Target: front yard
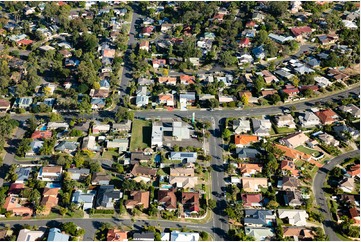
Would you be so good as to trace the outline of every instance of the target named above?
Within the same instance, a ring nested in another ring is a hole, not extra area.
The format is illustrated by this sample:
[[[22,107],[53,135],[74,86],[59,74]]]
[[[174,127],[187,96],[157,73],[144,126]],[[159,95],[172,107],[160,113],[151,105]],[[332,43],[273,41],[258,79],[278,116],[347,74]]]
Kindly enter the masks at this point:
[[[130,146],[130,151],[134,151],[138,149],[144,149],[151,146],[151,133],[152,131],[151,122],[137,119],[136,118],[133,122],[132,126],[132,130]]]

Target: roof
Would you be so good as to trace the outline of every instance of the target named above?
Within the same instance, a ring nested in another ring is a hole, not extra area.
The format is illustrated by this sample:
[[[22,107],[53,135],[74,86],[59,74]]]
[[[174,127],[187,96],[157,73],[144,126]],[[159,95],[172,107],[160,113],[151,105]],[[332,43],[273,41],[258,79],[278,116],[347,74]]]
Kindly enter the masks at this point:
[[[42,167],[42,173],[61,173],[62,171],[62,167],[60,166],[45,166],[47,167]]]
[[[127,239],[127,233],[128,233],[127,231],[123,231],[118,229],[108,229],[107,236],[107,241],[126,241]]]
[[[283,227],[283,236],[286,237],[294,237],[294,236],[298,237],[309,238],[313,238],[313,232],[305,227]]]
[[[189,210],[192,211],[198,212],[200,209],[199,196],[199,192],[182,192],[182,205],[183,203],[184,207],[188,207]]]
[[[44,197],[47,196],[57,196],[60,189],[61,188],[53,188],[45,187],[43,191],[43,195]]]
[[[267,178],[263,178],[247,177],[243,177],[242,180],[242,186],[244,191],[247,192],[256,192],[259,186],[263,187],[267,187],[268,185],[268,180]]]
[[[253,204],[256,204],[261,202],[263,198],[262,199],[262,194],[258,193],[259,194],[246,194],[245,193],[241,194],[241,196],[242,202],[244,206],[253,206]]]
[[[33,231],[26,229],[21,229],[17,238],[17,241],[35,241],[40,238],[44,235],[44,232],[42,231]]]
[[[32,44],[34,42],[32,40],[24,39],[16,42],[19,44],[26,45]]]
[[[108,204],[111,203],[111,207],[113,207],[113,205],[112,201],[120,199],[122,195],[122,193],[114,188],[114,185],[101,185],[98,189],[98,193],[97,191],[95,206],[98,207],[104,207],[108,208]]]
[[[267,220],[266,222],[267,216],[273,218],[275,217],[274,212],[275,211],[269,210],[251,209],[246,209],[244,210],[245,214],[244,223],[247,224],[251,224],[266,225],[264,226],[268,225]]]
[[[351,166],[347,172],[349,174],[352,176],[360,175],[360,164],[356,164],[356,165]]]
[[[158,79],[159,83],[163,83],[165,82],[170,83],[174,83],[174,85],[177,81],[177,78],[175,77],[165,76],[167,77],[158,77]]]
[[[172,191],[166,190],[159,190],[158,193],[158,203],[164,203],[167,210],[168,209],[176,209],[177,207],[177,199],[175,194],[173,190]]]
[[[180,76],[180,81],[183,82],[185,82],[189,84],[194,84],[195,82],[195,76],[183,75]]]
[[[297,27],[291,28],[291,31],[296,37],[303,34],[307,33],[311,33],[312,31],[312,29],[311,28],[307,26],[302,26],[304,27]]]
[[[95,182],[106,181],[110,181],[111,179],[106,173],[102,172],[96,172],[98,173],[93,173],[92,179],[92,183]]]
[[[192,232],[188,232],[172,231],[171,233],[171,237],[170,241],[199,241],[200,236],[199,233]]]
[[[238,166],[239,169],[241,174],[246,173],[250,173],[255,170],[255,171],[260,172],[262,172],[262,169],[263,165],[261,164],[244,163],[239,163]]]
[[[298,179],[294,177],[283,177],[282,180],[282,188],[285,189],[286,187],[296,188],[301,185],[300,184],[300,183]],[[286,188],[288,189],[290,188]]]
[[[142,207],[145,208],[145,209],[149,207],[150,196],[150,192],[148,191],[132,191],[130,194],[130,197],[131,195],[132,199],[130,199],[125,202],[125,206],[129,206],[132,207],[136,206],[140,204],[144,206]]]
[[[309,160],[311,157],[311,155],[309,155],[297,150],[289,148],[285,146],[277,144],[275,144],[276,148],[280,149],[284,154],[285,157],[288,157],[292,159],[297,159],[299,158],[305,160]]]
[[[291,174],[295,176],[299,175],[298,174],[298,170],[297,170],[295,165],[293,161],[287,160],[282,160],[280,168],[282,169],[280,170],[287,170],[291,171]]]
[[[236,151],[237,155],[238,153],[238,158],[245,159],[254,159],[261,153],[258,150],[250,148],[237,148]]]
[[[31,137],[33,139],[47,139],[52,137],[52,131],[48,130],[44,131],[34,131],[34,132]]]
[[[330,122],[334,122],[335,121],[334,117],[337,117],[337,114],[331,109],[327,109],[325,110],[316,112],[315,115],[320,119],[323,124]]]
[[[157,169],[147,167],[143,167],[138,164],[135,164],[131,172],[131,174],[135,176],[142,175],[155,176],[157,172]]]
[[[4,99],[0,99],[0,107],[4,108],[5,107],[6,108],[10,106],[10,102],[9,101]]]
[[[192,168],[187,168],[177,167],[175,168],[170,168],[170,176],[194,176],[194,169]]]
[[[47,241],[69,241],[70,236],[61,232],[61,230],[57,228],[51,228],[49,231],[49,233]]]
[[[252,135],[242,134],[240,135],[235,135],[235,144],[238,145],[247,145],[254,142],[258,141],[258,136]]]

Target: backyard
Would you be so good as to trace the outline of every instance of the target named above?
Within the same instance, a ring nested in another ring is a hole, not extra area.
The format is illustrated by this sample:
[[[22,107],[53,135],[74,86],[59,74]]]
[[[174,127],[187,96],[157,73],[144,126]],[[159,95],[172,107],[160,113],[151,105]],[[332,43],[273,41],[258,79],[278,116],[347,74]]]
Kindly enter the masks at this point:
[[[130,146],[130,151],[141,150],[146,149],[144,148],[150,147],[151,137],[152,128],[151,127],[151,122],[142,120],[135,119],[133,122],[132,126],[132,130]]]
[[[304,153],[311,155],[315,157],[317,157],[321,155],[321,152],[318,151],[313,149],[310,149],[306,147],[301,145],[301,146],[296,147],[295,149]]]

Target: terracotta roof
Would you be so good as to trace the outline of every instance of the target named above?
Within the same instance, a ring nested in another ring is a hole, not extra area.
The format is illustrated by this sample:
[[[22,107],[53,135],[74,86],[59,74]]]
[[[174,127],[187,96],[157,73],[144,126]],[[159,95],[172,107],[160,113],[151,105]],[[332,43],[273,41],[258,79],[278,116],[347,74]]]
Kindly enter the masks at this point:
[[[153,65],[156,64],[161,65],[165,65],[166,64],[166,60],[164,59],[153,59],[152,61]]]
[[[224,14],[217,14],[212,18],[214,19],[223,20],[224,16]]]
[[[42,170],[43,173],[61,173],[62,171],[62,167],[60,166],[45,166],[47,167],[43,167]]]
[[[107,241],[126,241],[127,239],[127,233],[129,232],[125,231],[122,231],[118,229],[108,229],[107,237]]]
[[[21,190],[25,188],[25,185],[22,183],[12,183],[10,186],[8,193],[15,194],[17,194],[21,192]]]
[[[280,149],[283,153],[284,151],[284,156],[285,156],[294,160],[295,159],[309,160],[311,157],[311,155],[309,155],[297,150],[289,148],[285,146],[277,144],[275,144],[276,148]]]
[[[301,34],[307,33],[311,33],[312,31],[312,29],[311,28],[307,26],[302,26],[304,27],[297,27],[291,28],[291,32],[296,36],[303,35]]]
[[[286,88],[281,90],[284,91],[282,92],[289,94],[294,94],[297,93],[295,94],[299,93],[299,89],[297,88]]]
[[[317,85],[306,85],[302,86],[298,89],[300,89],[300,91],[308,90],[317,91],[319,90],[319,86]]]
[[[289,170],[293,176],[298,176],[298,170],[297,170],[295,165],[293,161],[287,160],[282,160],[281,165],[281,170]]]
[[[19,44],[25,45],[29,45],[33,43],[33,41],[32,40],[24,39],[17,42]]]
[[[113,58],[115,55],[115,49],[104,49],[103,51],[103,55],[104,57]]]
[[[256,192],[255,189],[257,187],[264,187],[264,188],[268,186],[268,180],[267,178],[263,178],[247,177],[243,177],[242,180],[242,186],[244,191],[247,192]]]
[[[10,103],[8,100],[0,99],[0,107],[4,108],[5,107],[9,107]]]
[[[359,217],[360,216],[360,212],[358,211],[356,207],[353,207],[349,209],[349,211],[351,218]]]
[[[140,47],[149,47],[149,41],[143,41],[141,42],[140,43]]]
[[[246,23],[246,27],[254,27],[256,25],[255,21],[249,21]]]
[[[263,97],[267,97],[268,95],[272,95],[277,93],[277,90],[265,90],[261,92],[261,93]]]
[[[346,172],[352,176],[360,175],[360,164],[356,164],[356,165],[350,167],[349,171]]]
[[[319,118],[323,124],[333,122],[336,120],[332,117],[337,116],[337,115],[334,111],[330,109],[326,109],[326,110],[316,112],[315,115],[319,117]]]
[[[198,212],[200,210],[199,197],[199,193],[197,192],[182,192],[182,203],[184,207],[188,207],[189,210],[192,211]]]
[[[194,84],[195,82],[195,76],[183,75],[180,76],[180,81],[183,82],[185,82],[189,84]]]
[[[131,172],[132,175],[136,176],[140,175],[155,176],[157,172],[157,169],[155,169],[147,167],[143,167],[138,164],[135,164]]]
[[[291,237],[295,236],[305,238],[312,238],[314,237],[311,230],[301,227],[283,227],[284,232],[283,233],[283,237]]]
[[[45,187],[43,193],[44,198],[46,196],[55,196],[55,197],[57,196],[60,189],[61,188],[51,188]]]
[[[52,136],[52,131],[48,130],[44,131],[36,131],[32,134],[31,138],[34,139],[44,139],[51,138]]]
[[[173,100],[173,95],[171,94],[159,94],[158,97],[160,101],[169,101]]]
[[[131,192],[130,196],[134,198],[132,199],[130,199],[125,202],[125,206],[129,207],[131,208],[136,206],[139,204],[143,205],[143,209],[144,207],[145,209],[149,207],[149,203],[150,193],[149,191],[135,191]]]
[[[262,194],[242,194],[241,197],[243,205],[244,206],[252,206],[253,203],[260,203],[262,200]]]
[[[238,144],[243,145],[247,145],[251,143],[259,141],[258,140],[258,136],[252,135],[243,134],[239,135],[235,135],[235,144],[238,145]]]
[[[41,201],[41,206],[42,204],[45,208],[43,212],[41,213],[45,214],[49,214],[51,210],[51,208],[52,208],[58,205],[58,198],[54,196],[45,196],[47,197],[43,197]]]
[[[240,40],[239,43],[241,45],[249,45],[250,43],[250,39],[248,38],[244,38]]]
[[[159,190],[158,193],[158,202],[160,203],[164,203],[167,210],[168,209],[176,209],[177,207],[177,199],[175,194],[174,191],[164,190]]]
[[[167,76],[169,77],[158,77],[159,84],[160,83],[165,83],[165,82],[169,83],[173,83],[175,84],[177,80],[176,77],[171,77]]]

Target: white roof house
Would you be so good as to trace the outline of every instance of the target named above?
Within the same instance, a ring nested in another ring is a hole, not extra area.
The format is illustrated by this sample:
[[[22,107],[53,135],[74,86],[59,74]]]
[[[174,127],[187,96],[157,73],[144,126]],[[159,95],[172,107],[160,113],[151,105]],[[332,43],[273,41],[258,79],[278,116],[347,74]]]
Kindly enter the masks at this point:
[[[245,227],[245,232],[247,236],[249,236],[254,237],[256,241],[263,241],[267,240],[268,241],[275,235],[272,229],[273,228],[265,228],[249,227]]]
[[[48,122],[47,127],[48,130],[52,130],[60,128],[65,128],[63,129],[68,130],[69,126],[69,124],[64,122]]]
[[[44,231],[32,231],[27,229],[23,229],[19,231],[19,235],[18,236],[17,241],[35,241],[42,237],[44,235]]]
[[[301,116],[299,116],[299,120],[302,127],[315,127],[316,125],[320,125],[320,120],[313,112],[307,111]]]
[[[171,237],[170,241],[199,241],[200,236],[199,233],[192,233],[176,231],[172,231],[171,233]]]
[[[156,146],[158,147],[162,147],[163,145],[163,125],[160,123],[155,122],[152,124],[152,128],[151,145],[152,147]]]
[[[262,136],[267,136],[271,135],[268,133],[271,131],[272,125],[271,121],[270,120],[262,119],[252,119],[253,131],[255,135]]]
[[[283,37],[285,36],[278,35],[271,33],[268,36],[268,37],[277,42],[283,44],[285,42],[290,41],[295,39],[291,36]]]
[[[96,137],[94,136],[87,136],[89,137],[84,137],[83,140],[82,149],[86,149],[94,151],[98,151],[99,147],[97,145],[96,141]]]
[[[234,120],[233,123],[233,129],[236,134],[245,133],[249,132],[250,131],[251,131],[250,121],[248,120],[240,119],[238,120]]]
[[[332,81],[331,83],[327,78],[320,76],[316,76],[318,77],[314,77],[315,82],[317,83],[319,87],[326,87],[332,85]]]
[[[288,223],[294,226],[306,226],[307,224],[307,218],[309,217],[306,211],[305,210],[287,209],[278,209],[278,215],[280,219],[288,218]]]

